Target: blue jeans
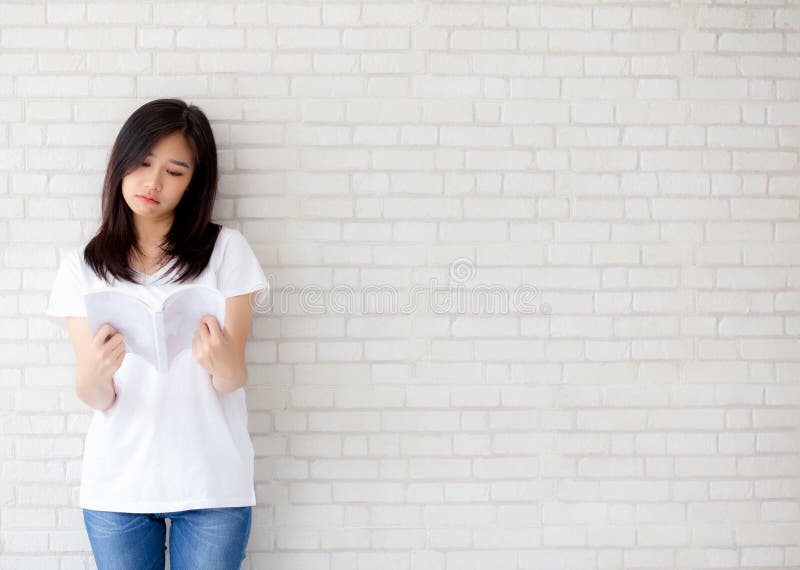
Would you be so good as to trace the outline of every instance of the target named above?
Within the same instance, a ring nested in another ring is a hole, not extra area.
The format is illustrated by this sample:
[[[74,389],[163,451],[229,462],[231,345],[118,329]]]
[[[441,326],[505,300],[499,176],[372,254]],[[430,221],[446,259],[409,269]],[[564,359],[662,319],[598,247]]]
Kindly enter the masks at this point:
[[[84,521],[98,570],[164,570],[165,562],[166,518],[171,519],[169,546],[170,556],[170,570],[239,570],[244,559],[251,528],[252,506],[212,508],[149,514],[114,512],[83,509]]]

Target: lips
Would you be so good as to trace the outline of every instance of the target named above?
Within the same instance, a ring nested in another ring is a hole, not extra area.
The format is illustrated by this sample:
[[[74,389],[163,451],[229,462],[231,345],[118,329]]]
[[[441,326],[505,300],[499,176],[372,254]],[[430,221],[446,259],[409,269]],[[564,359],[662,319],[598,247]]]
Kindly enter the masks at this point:
[[[158,204],[159,202],[153,198],[147,195],[139,195],[137,196],[149,203]]]

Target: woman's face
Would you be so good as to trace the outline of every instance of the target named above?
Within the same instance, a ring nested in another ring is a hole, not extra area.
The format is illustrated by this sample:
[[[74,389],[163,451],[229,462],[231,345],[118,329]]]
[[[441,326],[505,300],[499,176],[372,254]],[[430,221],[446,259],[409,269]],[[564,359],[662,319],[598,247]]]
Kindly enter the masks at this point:
[[[153,220],[170,219],[188,186],[194,169],[193,155],[184,136],[178,131],[162,138],[151,150],[149,155],[142,163],[122,179],[122,191],[124,199],[135,215]]]

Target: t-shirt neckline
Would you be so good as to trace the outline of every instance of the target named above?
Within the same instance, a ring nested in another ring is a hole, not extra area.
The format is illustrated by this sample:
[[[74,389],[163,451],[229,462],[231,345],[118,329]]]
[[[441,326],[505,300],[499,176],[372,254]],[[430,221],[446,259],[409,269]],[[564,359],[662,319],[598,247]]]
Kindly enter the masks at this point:
[[[133,270],[137,275],[142,277],[144,282],[147,283],[157,280],[161,275],[164,272],[174,265],[175,259],[172,259],[165,264],[155,272],[152,274],[148,274],[134,270]]]

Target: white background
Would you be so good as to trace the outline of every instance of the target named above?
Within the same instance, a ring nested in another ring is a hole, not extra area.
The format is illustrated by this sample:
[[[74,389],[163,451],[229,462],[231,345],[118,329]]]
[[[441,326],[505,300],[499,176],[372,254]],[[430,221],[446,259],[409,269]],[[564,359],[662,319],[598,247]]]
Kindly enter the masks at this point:
[[[145,101],[177,96],[201,107],[213,122],[222,173],[214,220],[244,232],[286,305],[256,314],[248,347],[250,428],[256,452],[256,507],[245,569],[358,570],[800,568],[800,346],[800,245],[798,159],[800,136],[800,7],[795,1],[553,2],[174,2],[13,2],[0,4],[0,308],[0,540],[2,569],[81,569],[94,567],[77,500],[83,439],[92,412],[74,395],[72,346],[42,315],[60,257],[93,235],[99,219],[100,189],[111,145],[124,120]],[[407,312],[309,311],[300,289],[386,285],[402,293],[414,284],[448,283],[453,262],[468,270],[464,287],[536,288],[551,313],[434,311],[422,304]]]

